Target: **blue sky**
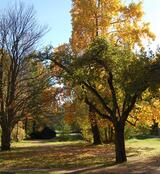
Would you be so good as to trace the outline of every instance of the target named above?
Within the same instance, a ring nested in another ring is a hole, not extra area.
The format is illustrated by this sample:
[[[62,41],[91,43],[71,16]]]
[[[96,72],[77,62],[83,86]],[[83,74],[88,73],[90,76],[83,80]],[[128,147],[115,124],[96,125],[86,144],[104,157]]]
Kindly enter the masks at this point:
[[[69,41],[69,38],[71,34],[71,19],[69,11],[70,11],[71,7],[71,1],[69,0],[25,0],[23,1],[27,4],[33,5],[36,11],[38,20],[40,24],[43,24],[48,25],[50,31],[43,37],[42,45],[45,45],[52,44],[54,47],[58,45]],[[9,6],[15,2],[20,0],[0,0],[0,10]]]
[[[71,19],[69,11],[70,11],[71,7],[71,0],[25,0],[25,3],[33,5],[37,13],[37,17],[39,21],[39,23],[48,25],[50,29],[50,31],[44,36],[43,40],[42,45],[46,45],[51,44],[55,47],[61,44],[69,41],[69,38],[71,34]],[[151,30],[155,33],[157,37],[156,41],[154,45],[160,44],[160,0],[144,0],[144,9],[145,13],[144,20],[150,22],[151,24]],[[0,0],[0,10],[7,7],[9,5],[14,2],[19,0]],[[128,1],[133,1],[131,0],[125,0]]]

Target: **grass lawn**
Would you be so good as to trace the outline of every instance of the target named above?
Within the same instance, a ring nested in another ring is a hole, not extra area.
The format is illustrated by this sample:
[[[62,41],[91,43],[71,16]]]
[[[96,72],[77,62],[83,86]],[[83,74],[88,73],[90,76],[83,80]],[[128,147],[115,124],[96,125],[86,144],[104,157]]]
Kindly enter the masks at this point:
[[[142,158],[157,156],[159,155],[160,158],[160,138],[151,138],[149,139],[140,140],[136,139],[131,139],[127,141],[126,142],[127,151],[130,152],[132,152],[138,155]]]
[[[93,146],[82,141],[63,142],[59,142],[49,141],[43,140],[45,141],[26,141],[19,143],[12,143],[13,150],[6,152],[0,152],[0,171],[24,171],[28,172],[35,171],[39,171],[47,173],[51,172],[56,173],[68,173],[65,171],[72,171],[72,172],[76,171],[76,173],[81,172],[81,169],[83,169],[83,173],[88,171],[90,168],[95,171],[109,166],[113,167],[115,155],[114,154],[114,148],[113,144],[102,145],[98,146]],[[136,164],[137,160],[141,160],[141,162],[151,159],[152,160],[160,160],[160,138],[154,138],[150,139],[141,140],[133,139],[126,141],[126,145],[128,160],[129,162],[122,166],[130,166],[134,167],[134,164]],[[156,166],[159,170],[159,161],[157,161]],[[55,171],[60,171],[58,172],[53,172]],[[88,173],[92,173],[91,171]]]

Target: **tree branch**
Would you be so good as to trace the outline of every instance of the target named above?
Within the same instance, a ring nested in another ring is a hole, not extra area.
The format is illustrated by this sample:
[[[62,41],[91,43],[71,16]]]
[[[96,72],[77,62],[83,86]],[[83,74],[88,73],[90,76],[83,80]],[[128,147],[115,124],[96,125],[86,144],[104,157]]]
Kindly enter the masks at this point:
[[[93,107],[93,108],[97,114],[103,118],[108,120],[112,122],[112,118],[106,114],[104,114],[98,109],[97,108],[93,103],[89,101],[87,97],[85,97],[85,100],[86,104],[87,104],[92,107]]]

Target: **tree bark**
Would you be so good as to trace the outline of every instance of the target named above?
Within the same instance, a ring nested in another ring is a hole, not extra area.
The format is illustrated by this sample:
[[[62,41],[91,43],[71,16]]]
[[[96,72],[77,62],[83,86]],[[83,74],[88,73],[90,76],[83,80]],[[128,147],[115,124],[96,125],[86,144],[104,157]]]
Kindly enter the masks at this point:
[[[89,119],[91,124],[91,128],[93,136],[93,144],[98,145],[98,144],[102,144],[101,137],[100,139],[100,134],[96,119],[96,114],[92,107],[90,105],[89,107]]]
[[[28,118],[26,116],[25,121],[25,131],[27,137],[28,134]]]
[[[119,124],[115,126],[115,145],[116,159],[116,163],[122,163],[126,161],[127,161],[125,149],[125,145],[124,130],[124,125],[119,123],[116,124]]]
[[[36,121],[34,119],[32,126],[32,133],[36,133]]]
[[[110,143],[114,141],[114,137],[113,128],[109,125],[108,124],[104,130],[105,139],[105,143]]]
[[[6,125],[1,124],[3,125],[1,126],[2,128],[1,143],[1,151],[6,151],[10,150],[11,142],[11,131],[10,127],[9,127]]]
[[[19,142],[19,125],[17,121],[16,130],[16,142]]]

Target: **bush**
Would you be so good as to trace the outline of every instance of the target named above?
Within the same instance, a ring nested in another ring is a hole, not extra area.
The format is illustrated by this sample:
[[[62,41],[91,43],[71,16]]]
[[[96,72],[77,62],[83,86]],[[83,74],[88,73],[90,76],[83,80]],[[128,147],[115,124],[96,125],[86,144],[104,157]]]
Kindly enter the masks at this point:
[[[44,127],[46,128],[42,129],[42,131],[37,131],[30,134],[31,139],[51,139],[56,137],[56,132],[48,127]]]
[[[125,126],[125,138],[128,139],[132,138],[145,137],[149,135],[150,135],[150,129],[149,125],[140,123],[139,123],[135,126],[137,127],[132,126],[128,124]]]
[[[92,141],[93,143],[93,135],[91,129],[92,128],[85,127],[81,130],[82,132],[82,136],[84,140],[91,143]]]
[[[24,140],[26,135],[25,132],[25,130],[23,128],[23,124],[24,123],[20,122],[16,124],[12,131],[11,136],[12,141],[14,141],[18,142]]]

